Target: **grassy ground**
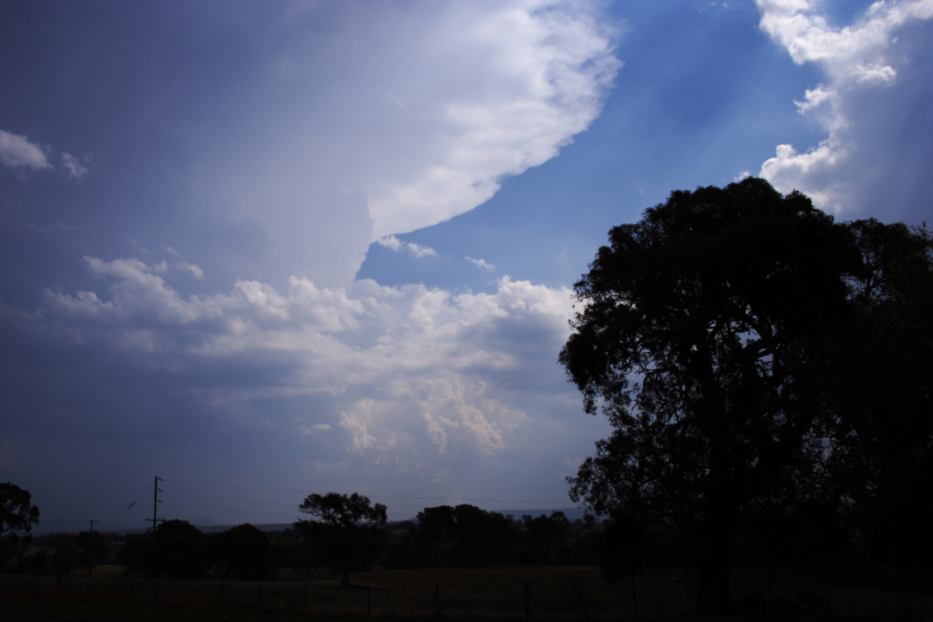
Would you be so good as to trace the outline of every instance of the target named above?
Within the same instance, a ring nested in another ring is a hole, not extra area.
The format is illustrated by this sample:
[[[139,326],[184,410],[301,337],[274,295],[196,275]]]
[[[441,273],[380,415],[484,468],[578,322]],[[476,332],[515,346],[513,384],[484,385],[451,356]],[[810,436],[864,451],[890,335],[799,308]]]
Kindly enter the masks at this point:
[[[216,622],[314,620],[420,619],[485,620],[537,620],[543,622],[618,620],[694,620],[689,614],[691,595],[687,582],[674,573],[658,573],[637,578],[633,591],[630,582],[609,589],[593,567],[520,567],[485,569],[445,569],[402,571],[376,571],[352,575],[352,588],[341,588],[331,577],[316,577],[306,581],[247,582],[146,580],[119,576],[119,568],[97,568],[93,577],[71,575],[58,587],[53,577],[0,577],[0,613],[30,614],[63,619],[107,622],[117,620],[161,621],[167,620]],[[798,590],[776,590],[769,606],[761,596],[747,594],[739,620],[858,620],[865,621],[898,620],[905,622],[933,619],[933,596],[862,589],[833,588],[809,592],[809,602],[802,601]]]

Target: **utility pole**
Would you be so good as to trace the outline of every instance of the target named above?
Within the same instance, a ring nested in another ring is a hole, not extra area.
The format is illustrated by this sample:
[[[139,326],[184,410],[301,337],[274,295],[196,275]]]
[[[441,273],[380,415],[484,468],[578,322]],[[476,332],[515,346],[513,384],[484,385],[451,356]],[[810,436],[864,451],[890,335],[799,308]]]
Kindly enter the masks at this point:
[[[152,530],[155,531],[158,522],[157,511],[158,504],[162,502],[158,499],[158,495],[161,490],[158,485],[161,478],[155,475],[153,486],[153,515],[151,519],[145,519],[147,522],[152,521]]]

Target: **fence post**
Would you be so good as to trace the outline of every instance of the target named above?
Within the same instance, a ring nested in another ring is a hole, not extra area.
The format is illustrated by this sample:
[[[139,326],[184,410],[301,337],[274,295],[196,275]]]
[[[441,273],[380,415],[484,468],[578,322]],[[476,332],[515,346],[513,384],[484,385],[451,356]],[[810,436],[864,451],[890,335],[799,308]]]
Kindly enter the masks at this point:
[[[526,620],[530,620],[530,581],[526,579],[523,583],[523,596],[524,616]]]
[[[435,583],[434,596],[434,610],[436,614],[440,614],[439,597],[439,583]]]
[[[263,583],[259,583],[259,592],[258,596],[259,600],[259,604],[260,608],[262,607],[263,603]]]
[[[226,584],[225,580],[222,580],[221,585],[221,605],[225,605],[226,603]]]
[[[367,614],[367,618],[371,617],[371,601],[370,586],[368,583],[366,586],[366,594]]]

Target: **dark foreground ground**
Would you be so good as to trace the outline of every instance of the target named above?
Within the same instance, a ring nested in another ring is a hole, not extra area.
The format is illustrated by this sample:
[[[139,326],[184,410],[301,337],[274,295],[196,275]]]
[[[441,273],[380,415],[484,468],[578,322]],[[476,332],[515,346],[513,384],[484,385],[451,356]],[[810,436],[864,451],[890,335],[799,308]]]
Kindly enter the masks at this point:
[[[645,620],[714,620],[691,615],[691,581],[675,572],[650,574],[612,587],[605,584],[595,567],[526,567],[366,572],[353,575],[351,588],[341,588],[331,577],[321,576],[302,581],[245,582],[213,580],[179,581],[120,577],[117,567],[101,567],[92,577],[70,575],[58,587],[54,577],[0,576],[0,622],[43,622],[47,620],[136,621],[272,622],[298,620],[340,621],[353,620],[538,620],[542,622]],[[755,621],[805,620],[822,621],[933,621],[933,594],[839,586],[803,587],[791,577],[767,585],[745,580],[736,591],[738,610],[733,619]]]

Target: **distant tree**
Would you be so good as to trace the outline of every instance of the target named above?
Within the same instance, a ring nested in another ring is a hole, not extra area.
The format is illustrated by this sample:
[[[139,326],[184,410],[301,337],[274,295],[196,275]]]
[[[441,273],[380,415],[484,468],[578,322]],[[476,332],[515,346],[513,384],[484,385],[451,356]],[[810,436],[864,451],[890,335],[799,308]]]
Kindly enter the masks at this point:
[[[858,266],[847,232],[798,192],[783,197],[762,180],[750,178],[726,187],[673,192],[667,202],[646,211],[640,222],[611,229],[609,245],[600,249],[588,272],[574,287],[583,306],[572,321],[573,331],[559,358],[582,393],[586,411],[606,414],[614,431],[609,438],[598,442],[595,456],[586,460],[571,483],[571,494],[606,515],[619,510],[680,534],[691,534],[698,571],[698,606],[707,612],[730,610],[730,549],[744,509],[753,504],[799,500],[821,454],[820,440],[814,430],[827,405],[825,385],[831,366],[826,337],[847,306],[847,278]]]
[[[554,564],[564,561],[572,529],[571,523],[562,512],[556,511],[550,514],[533,517],[529,515],[523,516],[522,525],[524,532],[525,547],[524,560],[529,563],[546,564]]]
[[[28,543],[32,526],[39,523],[39,510],[31,501],[31,496],[29,492],[10,482],[0,483],[0,571],[7,569],[18,557]]]
[[[91,575],[95,566],[102,562],[105,558],[107,550],[105,539],[101,533],[89,531],[81,531],[77,537],[78,561],[82,567],[87,568],[87,575]]]
[[[76,537],[72,534],[64,533],[50,535],[48,541],[52,546],[52,552],[50,564],[50,569],[56,578],[56,585],[61,586],[64,576],[70,573],[76,566],[78,562],[78,549]]]
[[[215,564],[224,576],[232,576],[243,580],[267,578],[275,572],[274,552],[266,534],[251,524],[243,524],[212,537],[212,556]]]
[[[313,520],[302,520],[295,523],[295,529],[302,535],[305,563],[306,567],[325,567],[340,575],[342,585],[349,585],[350,571],[368,569],[382,549],[387,518],[385,504],[371,504],[367,497],[355,493],[348,495],[330,493],[308,495],[299,507],[300,511],[313,517]]]
[[[425,551],[424,566],[467,566],[480,567],[505,561],[510,555],[510,550],[516,542],[516,528],[506,516],[467,504],[454,506],[441,506],[424,508],[417,516],[416,539]]]
[[[169,520],[159,524],[154,533],[139,537],[126,545],[123,556],[124,564],[129,563],[130,567],[138,572],[143,572],[151,576],[167,575],[173,578],[192,578],[200,576],[207,566],[207,544],[205,535],[193,525],[183,520]]]
[[[154,536],[150,532],[128,536],[118,550],[117,557],[123,568],[123,574],[146,575],[152,576],[156,574],[155,569],[156,556],[155,551]]]

